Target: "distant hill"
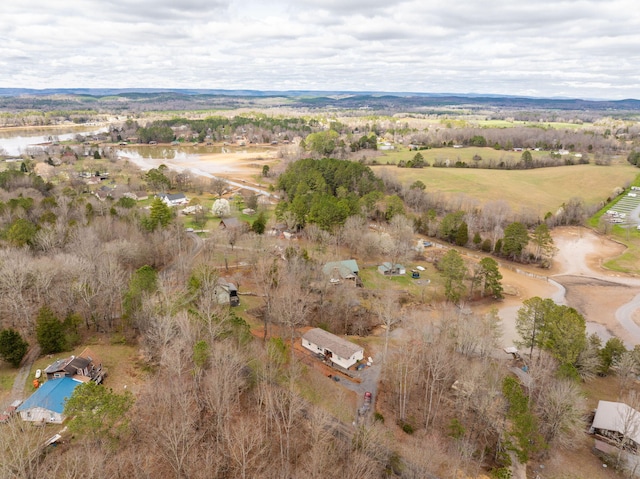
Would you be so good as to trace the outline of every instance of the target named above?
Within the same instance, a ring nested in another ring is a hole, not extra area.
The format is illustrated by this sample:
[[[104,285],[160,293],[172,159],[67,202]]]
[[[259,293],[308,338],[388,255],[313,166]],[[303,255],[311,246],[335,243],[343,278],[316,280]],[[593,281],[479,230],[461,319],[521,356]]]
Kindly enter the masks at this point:
[[[45,89],[0,88],[0,108],[11,110],[21,110],[31,108],[48,110],[55,109],[78,109],[99,106],[120,111],[125,109],[142,110],[163,109],[232,108],[242,106],[264,107],[286,105],[290,107],[374,110],[416,111],[446,107],[517,109],[534,110],[552,110],[614,112],[640,112],[640,100],[631,99],[619,100],[591,100],[556,98],[541,98],[500,95],[394,92],[309,91],[304,90],[278,91],[205,89],[175,89],[141,88],[121,89],[93,88]]]

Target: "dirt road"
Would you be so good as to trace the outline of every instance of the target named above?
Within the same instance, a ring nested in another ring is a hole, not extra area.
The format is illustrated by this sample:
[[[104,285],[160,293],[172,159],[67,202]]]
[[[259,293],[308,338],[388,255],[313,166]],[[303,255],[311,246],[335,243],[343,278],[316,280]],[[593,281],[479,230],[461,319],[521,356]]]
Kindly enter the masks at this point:
[[[23,400],[26,398],[25,389],[27,378],[33,364],[40,354],[40,349],[39,345],[36,345],[27,352],[27,354],[23,359],[22,363],[16,376],[13,385],[10,395],[6,404],[0,405],[0,413],[7,406],[17,399]]]

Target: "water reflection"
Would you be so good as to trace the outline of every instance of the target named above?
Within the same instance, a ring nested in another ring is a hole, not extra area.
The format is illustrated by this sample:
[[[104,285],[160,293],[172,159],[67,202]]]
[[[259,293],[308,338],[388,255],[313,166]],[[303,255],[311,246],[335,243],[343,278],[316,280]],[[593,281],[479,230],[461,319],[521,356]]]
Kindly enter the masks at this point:
[[[70,133],[70,128],[45,128],[0,130],[0,147],[9,155],[14,156],[18,156],[27,151],[27,149],[41,144],[51,142],[54,138],[58,141],[66,141],[74,139],[79,134],[90,136],[109,131],[107,127],[97,129],[94,127],[74,127]]]

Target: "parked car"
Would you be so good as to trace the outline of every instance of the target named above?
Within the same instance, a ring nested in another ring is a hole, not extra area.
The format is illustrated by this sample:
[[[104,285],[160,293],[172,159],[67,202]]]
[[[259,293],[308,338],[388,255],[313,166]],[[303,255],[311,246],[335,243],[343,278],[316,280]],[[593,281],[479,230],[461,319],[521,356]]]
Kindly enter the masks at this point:
[[[367,392],[364,393],[364,406],[367,410],[370,409],[372,400],[372,393],[367,391]]]
[[[42,373],[41,369],[37,369],[35,372],[35,379],[40,379],[40,378],[42,374]]]
[[[358,415],[361,416],[365,416],[369,411],[371,407],[372,396],[371,392],[365,392],[364,395],[364,402],[362,406],[358,409]]]

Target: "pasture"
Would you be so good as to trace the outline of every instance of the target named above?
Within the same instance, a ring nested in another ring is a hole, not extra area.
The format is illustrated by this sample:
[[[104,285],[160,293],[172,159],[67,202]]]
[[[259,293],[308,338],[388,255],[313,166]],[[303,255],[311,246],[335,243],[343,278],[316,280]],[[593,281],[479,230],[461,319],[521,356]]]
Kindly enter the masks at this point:
[[[416,151],[409,150],[401,147],[397,150],[384,151],[383,155],[375,158],[378,164],[397,164],[400,160],[408,161],[414,158],[417,153],[421,154],[427,163],[431,165],[438,160],[443,161],[448,159],[452,164],[458,161],[463,161],[470,165],[476,164],[476,160],[473,159],[476,155],[482,158],[481,164],[488,161],[492,161],[497,164],[502,161],[506,163],[516,163],[520,161],[523,153],[510,150],[498,150],[488,147],[438,148]],[[534,160],[548,158],[550,153],[547,151],[530,151],[531,155]]]
[[[526,127],[561,130],[574,130],[585,129],[594,127],[593,123],[580,123],[558,122],[547,122],[515,121],[493,119],[487,120],[468,121],[472,125],[484,128],[503,128]]]
[[[426,191],[455,195],[463,194],[484,203],[491,201],[506,200],[514,210],[533,209],[542,218],[548,211],[555,213],[562,204],[572,198],[579,197],[588,205],[594,205],[606,200],[616,187],[629,185],[638,176],[638,169],[630,165],[596,166],[598,165],[583,165],[565,166],[527,170],[499,170],[460,168],[435,168],[431,167],[420,169],[398,168],[394,166],[373,166],[376,175],[384,172],[396,178],[404,185],[409,185],[418,179],[426,185]]]

